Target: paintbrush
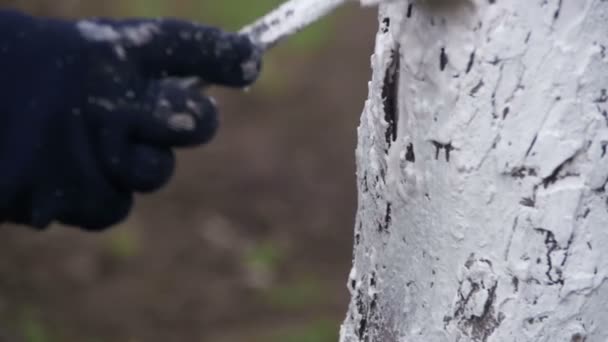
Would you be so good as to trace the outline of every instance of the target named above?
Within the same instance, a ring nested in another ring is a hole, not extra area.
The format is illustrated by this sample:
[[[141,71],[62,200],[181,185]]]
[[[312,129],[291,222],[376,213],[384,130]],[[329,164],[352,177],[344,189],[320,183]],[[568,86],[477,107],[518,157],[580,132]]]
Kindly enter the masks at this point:
[[[291,0],[286,2],[253,23],[243,28],[239,33],[248,36],[252,41],[260,50],[265,51],[275,46],[280,42],[293,35],[299,32],[313,23],[326,16],[345,3],[349,2],[349,0]]]
[[[295,34],[328,15],[338,8],[347,3],[354,2],[359,2],[364,5],[372,5],[381,2],[381,0],[289,0],[273,10],[251,24],[246,26],[239,31],[240,34],[248,36],[254,44],[258,47],[260,52],[263,53],[274,47],[287,38]],[[204,88],[209,86],[199,79],[190,78],[177,80],[183,87],[189,87]],[[243,65],[244,72],[247,72],[249,65]]]

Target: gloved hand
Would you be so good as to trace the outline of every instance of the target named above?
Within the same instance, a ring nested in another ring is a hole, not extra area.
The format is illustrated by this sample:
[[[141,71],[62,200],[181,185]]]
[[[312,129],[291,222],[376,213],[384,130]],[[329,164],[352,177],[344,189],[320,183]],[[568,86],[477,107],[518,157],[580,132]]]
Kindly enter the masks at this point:
[[[247,38],[212,28],[176,20],[133,20],[117,21],[105,20],[69,21],[35,18],[14,12],[0,11],[0,221],[8,221],[43,228],[56,221],[90,230],[101,230],[119,222],[127,216],[133,204],[133,194],[151,192],[163,186],[171,176],[175,162],[172,148],[200,145],[210,140],[219,125],[214,102],[196,90],[166,78],[196,76],[208,83],[242,88],[256,80],[260,69],[260,53]]]

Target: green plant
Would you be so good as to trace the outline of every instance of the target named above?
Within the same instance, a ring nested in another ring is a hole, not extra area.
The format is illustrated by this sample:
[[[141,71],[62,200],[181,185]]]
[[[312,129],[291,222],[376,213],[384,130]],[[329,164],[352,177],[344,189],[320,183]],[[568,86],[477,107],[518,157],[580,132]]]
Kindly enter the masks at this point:
[[[308,323],[305,325],[286,330],[275,334],[271,337],[270,341],[275,342],[334,342],[339,340],[339,323],[328,319],[320,319]]]
[[[105,246],[108,253],[111,257],[120,260],[125,260],[136,256],[140,250],[140,243],[139,236],[131,229],[126,229],[127,227],[123,229],[119,229],[112,231],[105,241]]]
[[[280,264],[284,258],[283,251],[271,241],[265,241],[251,248],[248,253],[246,253],[244,261],[248,268],[253,269],[260,269],[267,270],[272,272],[276,271]]]
[[[50,332],[47,326],[40,320],[36,311],[28,308],[23,311],[19,320],[19,325],[21,333],[26,342],[51,342]]]
[[[263,294],[263,300],[278,309],[294,311],[318,305],[323,301],[325,292],[322,286],[318,280],[309,276],[308,278],[298,279],[287,284],[274,287],[267,289]]]

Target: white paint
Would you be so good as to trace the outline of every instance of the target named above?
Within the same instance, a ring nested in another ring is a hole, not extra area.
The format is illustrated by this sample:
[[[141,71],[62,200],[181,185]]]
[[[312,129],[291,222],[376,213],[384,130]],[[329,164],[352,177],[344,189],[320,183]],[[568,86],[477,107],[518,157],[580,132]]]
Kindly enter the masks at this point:
[[[160,32],[159,24],[150,22],[142,23],[120,27],[117,27],[88,20],[81,20],[76,25],[81,34],[84,38],[92,41],[105,42],[117,44],[121,43],[125,43],[137,46],[143,45],[149,42],[154,36]]]
[[[249,81],[253,80],[258,76],[259,72],[259,56],[251,56],[253,57],[245,61],[241,64],[242,73],[243,75],[243,79]]]
[[[168,116],[168,122],[169,128],[175,131],[194,131],[196,128],[196,120],[191,114],[187,113],[174,113]]]
[[[608,179],[608,99],[608,84],[608,2],[597,0],[501,0],[491,4],[486,0],[384,2],[380,7],[380,29],[372,62],[374,72],[359,129],[358,162],[359,197],[354,265],[348,283],[353,298],[341,332],[341,342],[378,341],[476,341],[603,342],[608,340],[608,212],[606,186]],[[400,50],[397,133],[395,141],[387,142],[386,102],[383,93],[386,71],[393,63],[394,50]],[[440,69],[442,48],[446,54],[444,71]],[[407,150],[411,143],[416,161]],[[475,57],[467,73],[473,51]]]

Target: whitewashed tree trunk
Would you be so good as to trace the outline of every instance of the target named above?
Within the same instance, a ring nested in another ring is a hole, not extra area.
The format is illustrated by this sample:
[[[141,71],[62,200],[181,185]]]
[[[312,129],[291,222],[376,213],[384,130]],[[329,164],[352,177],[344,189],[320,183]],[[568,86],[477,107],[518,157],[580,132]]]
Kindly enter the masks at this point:
[[[376,50],[372,59],[373,78],[359,130],[358,163],[359,208],[355,230],[354,264],[348,284],[353,299],[341,331],[342,342],[369,341],[487,341],[608,342],[608,213],[606,189],[608,168],[608,0],[488,0],[400,1],[381,4]]]

